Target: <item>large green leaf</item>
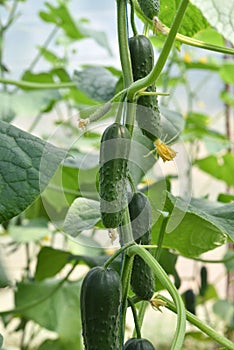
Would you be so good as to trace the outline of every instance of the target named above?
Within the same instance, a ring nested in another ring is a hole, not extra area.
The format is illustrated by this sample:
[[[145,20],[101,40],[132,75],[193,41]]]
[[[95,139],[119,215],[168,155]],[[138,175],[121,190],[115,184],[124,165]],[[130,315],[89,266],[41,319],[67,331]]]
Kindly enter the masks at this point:
[[[190,0],[197,8],[201,10],[204,16],[213,27],[220,33],[229,41],[234,45],[234,12],[233,1],[227,0]]]
[[[81,282],[80,281],[72,282],[67,281],[61,285],[61,281],[54,279],[41,282],[21,282],[17,284],[17,289],[15,295],[15,303],[16,307],[21,309],[20,316],[38,323],[40,326],[57,333],[62,344],[70,343],[72,350],[81,350],[81,328],[80,307],[79,298]]]
[[[0,333],[0,348],[2,348],[3,342],[3,337]]]
[[[47,339],[39,346],[37,350],[70,350],[70,343],[67,347],[67,344],[62,343],[60,339],[50,340]]]
[[[219,203],[215,203],[202,199],[191,200],[190,203],[178,197],[174,197],[170,193],[165,208],[171,215],[166,228],[166,232],[163,243],[165,247],[175,249],[182,255],[189,257],[199,256],[200,254],[218,247],[226,242],[228,236],[230,240],[234,241],[234,220],[233,216],[234,204],[224,205]],[[156,243],[158,238],[160,227],[160,220],[153,226],[153,232],[154,242]]]
[[[96,66],[92,66],[86,68],[81,71],[74,71],[74,80],[76,83],[78,88],[82,91],[89,97],[93,99],[101,102],[110,100],[114,96],[117,82],[117,77],[113,75],[110,71],[102,67]]]
[[[205,158],[201,159],[195,161],[195,165],[197,166],[203,171],[209,174],[213,177],[220,180],[224,181],[227,185],[232,186],[234,185],[234,175],[233,177],[234,169],[234,155],[231,153],[227,153],[224,155],[212,155]]]
[[[191,37],[201,30],[206,28],[210,26],[209,25],[207,21],[198,8],[191,3],[190,3],[187,9],[180,29],[180,33]],[[160,10],[159,17],[161,21],[165,24],[170,27],[175,16],[176,11],[181,1],[177,0],[170,0],[170,5],[167,4],[169,4],[168,0],[161,0],[160,3]]]
[[[56,275],[69,261],[70,253],[65,251],[54,249],[50,247],[43,247],[40,251],[38,255],[36,270],[35,274],[35,278],[38,282],[46,278],[52,277]]]
[[[82,197],[75,199],[68,211],[63,227],[63,231],[74,237],[76,237],[81,231],[91,229],[100,219],[100,202],[96,201]]]
[[[44,189],[61,161],[65,156],[65,152],[62,150],[42,140],[7,123],[0,121],[0,146],[1,150],[0,155],[0,192],[1,196],[0,209],[0,222],[6,221],[20,213],[30,205]]]

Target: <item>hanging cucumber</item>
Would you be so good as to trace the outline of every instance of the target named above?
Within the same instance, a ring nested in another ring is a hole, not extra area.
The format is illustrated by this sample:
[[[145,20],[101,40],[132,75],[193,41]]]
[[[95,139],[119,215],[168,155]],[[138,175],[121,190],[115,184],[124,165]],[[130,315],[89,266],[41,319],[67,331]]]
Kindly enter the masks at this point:
[[[138,0],[139,5],[141,9],[145,16],[152,20],[154,16],[158,16],[158,15],[160,8],[160,0]]]
[[[143,133],[145,135],[153,141],[160,138],[161,133],[160,118],[161,120],[160,111],[158,105],[158,100],[156,95],[148,95],[146,96],[140,96],[137,101],[137,105],[136,118],[137,122]],[[150,41],[146,36],[142,35],[137,35],[130,38],[129,41],[129,46],[132,66],[133,76],[134,81],[138,80],[144,77],[150,73],[154,65],[154,53],[152,45]],[[156,92],[156,88],[155,85],[152,85],[147,88],[146,92]]]
[[[202,297],[204,296],[206,292],[208,287],[207,274],[207,268],[204,266],[202,266],[200,272],[201,284],[199,289],[199,293]]]
[[[132,229],[133,236],[137,244],[149,245],[151,241],[151,230],[152,218],[151,207],[147,197],[141,192],[135,192],[133,196],[129,203],[129,211]],[[154,293],[155,285],[155,281],[154,276],[151,269],[148,265],[140,256],[136,255],[134,258],[131,277],[131,287],[133,291],[140,299],[145,300],[150,300]]]
[[[155,349],[151,342],[146,339],[142,339],[132,338],[126,342],[124,346],[124,350],[155,350]]]
[[[130,150],[130,135],[126,127],[117,123],[112,123],[104,132],[101,139],[99,181],[100,203],[102,222],[106,228],[116,228],[121,222],[124,211],[127,205],[126,193],[127,179],[127,170],[128,158]]]
[[[82,328],[85,350],[96,350],[98,349],[107,350],[114,349],[112,350],[120,349],[119,335],[120,319],[121,287],[120,277],[116,271],[110,268],[105,269],[105,268],[99,266],[91,269],[86,276],[83,281],[81,289],[80,304],[81,310]]]

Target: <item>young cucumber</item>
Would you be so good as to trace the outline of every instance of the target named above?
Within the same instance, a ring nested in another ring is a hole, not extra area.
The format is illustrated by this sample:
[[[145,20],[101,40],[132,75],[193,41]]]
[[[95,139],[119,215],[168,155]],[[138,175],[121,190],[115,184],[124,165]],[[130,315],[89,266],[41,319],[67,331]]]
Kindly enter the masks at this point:
[[[127,179],[127,172],[128,158],[130,150],[130,135],[126,127],[117,123],[114,123],[107,128],[102,135],[100,153],[99,187],[101,215],[102,221],[105,227],[110,228],[115,228],[120,224],[125,209],[127,205],[126,193]]]
[[[83,281],[81,289],[80,303],[83,335],[85,350],[113,350],[120,349],[119,335],[120,319],[121,287],[120,277],[116,271],[110,268],[105,269],[102,267],[94,267],[87,274]]]
[[[153,141],[160,138],[161,132],[161,128],[160,121],[161,117],[158,105],[158,100],[156,95],[147,95],[138,97],[137,103],[136,120],[144,135],[145,135]],[[146,36],[142,35],[137,35],[129,39],[129,45],[132,67],[134,81],[138,80],[144,77],[150,73],[154,65],[154,54],[152,45],[150,41]],[[156,92],[155,85],[152,85],[147,88],[146,92]]]
[[[160,0],[138,0],[139,5],[141,9],[145,16],[152,20],[154,16],[157,16],[159,12],[160,8]]]
[[[126,342],[124,346],[124,350],[155,350],[155,349],[151,342],[146,339],[142,339],[132,338]]]
[[[147,197],[141,192],[133,193],[133,197],[129,203],[129,211],[132,228],[133,236],[136,242],[136,243],[146,245],[150,244],[151,238],[151,228],[152,218],[151,207]],[[154,276],[150,268],[140,256],[136,255],[134,258],[131,277],[131,287],[133,291],[140,299],[145,300],[150,300],[154,293],[155,285],[155,281]]]

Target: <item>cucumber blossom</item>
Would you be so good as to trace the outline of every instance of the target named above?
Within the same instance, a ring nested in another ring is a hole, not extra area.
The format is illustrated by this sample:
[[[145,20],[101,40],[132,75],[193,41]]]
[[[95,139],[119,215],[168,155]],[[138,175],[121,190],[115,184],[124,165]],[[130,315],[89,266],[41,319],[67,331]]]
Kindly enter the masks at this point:
[[[82,331],[84,342],[85,350],[115,350],[120,348],[119,336],[120,318],[121,292],[122,293],[120,277],[116,271],[110,268],[105,269],[105,268],[99,266],[91,269],[86,276],[83,281],[81,289],[80,301],[82,326]]]
[[[160,9],[160,0],[138,0],[139,5],[141,9],[145,16],[152,20],[154,16],[158,16]]]
[[[151,230],[152,218],[151,207],[147,197],[141,192],[135,192],[133,196],[129,203],[129,212],[132,228],[133,236],[136,242],[136,243],[146,245],[150,244],[151,238]],[[131,276],[131,287],[133,291],[140,299],[145,300],[150,300],[154,293],[155,285],[155,281],[154,276],[151,269],[148,265],[140,256],[136,255],[134,258]]]
[[[153,141],[160,138],[161,132],[161,127],[160,123],[161,117],[159,108],[158,104],[158,100],[156,95],[147,95],[143,96],[140,96],[137,101],[136,120],[144,135],[145,135]],[[154,53],[152,45],[150,41],[146,36],[142,35],[137,35],[130,38],[129,41],[129,47],[132,66],[133,77],[134,81],[138,80],[145,77],[150,73],[153,68],[154,64]],[[146,92],[156,92],[156,88],[154,84],[146,88]]]
[[[125,209],[127,205],[126,191],[127,183],[127,172],[128,158],[130,150],[130,135],[126,127],[117,123],[115,123],[106,128],[102,136],[100,151],[99,189],[101,216],[104,227],[111,228],[115,228],[120,224]]]
[[[146,339],[131,338],[126,342],[124,346],[124,350],[155,350],[155,349],[151,342]]]

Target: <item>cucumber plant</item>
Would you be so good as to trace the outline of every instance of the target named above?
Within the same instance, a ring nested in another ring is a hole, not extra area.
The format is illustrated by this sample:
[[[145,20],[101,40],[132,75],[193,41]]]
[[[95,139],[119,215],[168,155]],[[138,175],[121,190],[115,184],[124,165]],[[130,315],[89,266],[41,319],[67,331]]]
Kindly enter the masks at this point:
[[[99,180],[96,179],[96,169],[92,174],[94,186],[98,183],[99,193],[88,192],[87,198],[83,198],[81,187],[77,188],[76,176],[81,169],[67,168],[64,162],[64,190],[68,192],[69,201],[76,209],[73,216],[84,224],[82,228],[75,222],[72,233],[79,235],[80,230],[93,228],[93,236],[88,238],[88,242],[92,242],[97,230],[107,228],[113,241],[119,233],[120,247],[109,257],[101,246],[101,255],[90,256],[44,247],[39,252],[35,275],[32,279],[31,258],[28,240],[26,244],[27,264],[22,282],[17,285],[15,295],[16,305],[14,309],[0,312],[6,323],[9,315],[20,317],[22,321],[17,329],[22,335],[20,347],[32,349],[27,340],[27,321],[32,320],[39,325],[57,333],[56,340],[48,339],[39,346],[39,350],[48,349],[81,350],[80,313],[75,311],[80,307],[84,350],[132,350],[154,350],[153,339],[144,339],[141,329],[146,307],[150,306],[162,312],[165,307],[176,313],[176,328],[170,349],[178,350],[185,346],[184,341],[186,319],[226,349],[234,349],[232,342],[199,320],[196,314],[196,301],[194,291],[190,288],[185,292],[182,299],[179,292],[180,280],[175,269],[176,254],[169,252],[169,248],[178,250],[178,243],[185,244],[178,238],[178,242],[170,243],[176,236],[165,233],[168,220],[172,221],[171,208],[173,204],[171,193],[166,197],[164,208],[157,208],[158,222],[154,223],[151,205],[161,196],[155,189],[155,184],[146,188],[145,180],[136,180],[130,166],[131,150],[137,137],[165,161],[172,160],[177,154],[161,140],[161,135],[167,133],[167,127],[162,127],[158,95],[159,86],[158,79],[171,51],[175,38],[199,45],[199,41],[177,33],[187,7],[190,17],[194,8],[188,0],[181,0],[176,13],[168,0],[161,5],[163,13],[159,15],[160,5],[159,0],[117,0],[117,17],[121,72],[113,68],[107,68],[120,78],[115,92],[108,84],[98,85],[101,94],[94,94],[96,80],[92,86],[93,79],[88,76],[88,87],[78,86],[82,93],[73,90],[78,85],[70,79],[65,66],[61,69],[54,66],[61,62],[45,47],[39,51],[53,66],[50,72],[36,75],[25,70],[24,80],[16,82],[3,77],[7,69],[2,60],[5,56],[0,45],[0,64],[3,101],[10,101],[18,89],[66,89],[66,93],[61,93],[70,111],[70,98],[76,103],[93,105],[89,111],[79,111],[78,128],[83,129],[89,124],[105,116],[116,118],[103,132],[100,145]],[[31,153],[32,145],[37,143],[35,138],[28,138],[29,142],[23,142],[27,135],[14,128],[14,134],[0,132],[4,145],[9,141],[7,156],[13,153],[12,164],[19,165],[19,183],[24,175],[22,164],[28,169],[30,163],[36,163],[44,143],[40,143],[38,153]],[[73,43],[75,37],[82,39],[90,31],[80,31],[68,13],[65,0],[60,0],[57,7],[46,2],[49,13],[41,12],[41,18],[60,26]],[[164,35],[168,35],[156,62],[154,62],[154,50],[148,35],[150,29],[155,36],[154,27]],[[200,271],[199,295],[197,300],[205,302],[208,290],[207,269],[203,266]],[[67,279],[81,261],[91,267],[84,279],[72,282]],[[127,342],[125,330],[127,310],[130,306],[136,328]],[[24,218],[30,217],[31,209],[15,220],[1,223],[4,237],[15,221],[18,230]],[[6,164],[9,183],[5,187],[15,190],[22,201],[22,187],[17,188],[12,180],[14,172],[8,170],[9,161],[2,157],[2,163]],[[53,277],[67,264],[73,265],[62,280],[49,282],[45,279]],[[218,227],[225,213],[209,224],[208,218],[218,213],[208,206],[209,214],[205,219],[206,226]],[[174,18],[170,30],[156,17],[165,18],[168,7]],[[6,25],[0,23],[2,36],[13,19],[18,1],[14,1],[11,14]],[[134,20],[136,13],[145,24],[143,32],[139,34]],[[26,183],[30,191],[34,191],[36,167]],[[46,107],[44,102],[51,93],[46,92],[43,98],[43,110],[51,107],[59,94],[51,94],[53,99]],[[34,207],[39,219],[46,214],[40,211],[40,197]],[[51,205],[56,215],[56,223],[65,210]],[[174,302],[157,293],[159,288],[165,288]],[[204,18],[195,16],[197,26],[201,32]],[[99,135],[86,133],[86,141],[92,136],[99,145]],[[9,286],[7,278],[0,278],[2,288]],[[0,176],[4,188],[5,176],[1,166]],[[22,155],[23,161],[15,162],[15,154]],[[73,125],[66,123],[67,127],[77,136]],[[17,90],[8,90],[8,84],[17,85]],[[202,222],[202,213],[191,213]],[[96,106],[97,95],[105,105]],[[56,202],[50,192],[46,199],[51,202]],[[99,34],[94,36],[99,43],[104,43]],[[49,321],[47,315],[50,306],[58,312],[50,312]],[[219,67],[211,64],[210,68],[222,71]],[[38,122],[38,116],[31,126],[32,130]],[[179,53],[175,62],[182,64]],[[14,211],[9,211],[7,218],[13,217]],[[52,181],[50,189],[58,190]],[[186,219],[191,218],[190,212],[185,212]],[[1,118],[5,118],[5,102]],[[0,3],[0,7],[8,4],[6,0]],[[37,56],[30,69],[39,61]],[[62,83],[52,83],[54,77]],[[55,32],[45,41],[46,46]],[[22,241],[28,239],[24,231]],[[6,211],[2,200],[0,208]],[[168,275],[174,276],[174,285]],[[65,185],[72,180],[71,188]],[[50,83],[40,83],[44,78]],[[186,225],[193,230],[190,224],[187,219]],[[217,239],[214,244],[225,242]],[[133,34],[129,34],[130,22]],[[206,43],[205,47],[216,48]],[[176,229],[179,237],[182,230]],[[38,228],[33,236],[37,238]],[[0,348],[3,339],[0,334]],[[29,300],[25,304],[25,294]],[[25,197],[26,204],[31,202]],[[11,112],[6,118],[12,118]],[[35,299],[30,298],[35,292]],[[224,223],[222,231],[226,228]]]

